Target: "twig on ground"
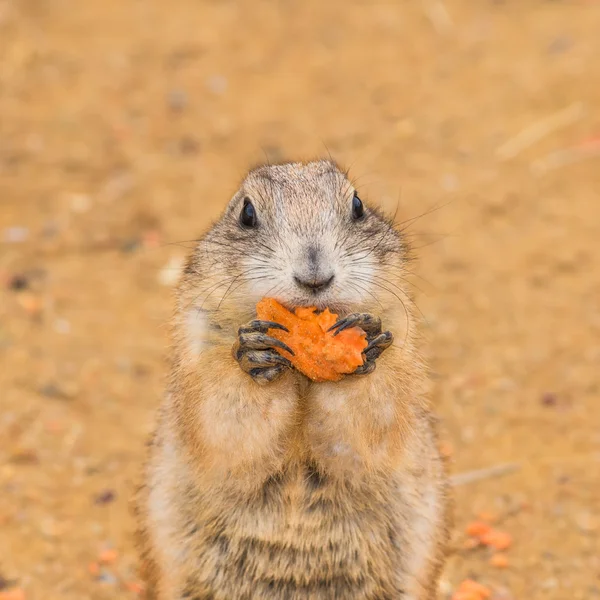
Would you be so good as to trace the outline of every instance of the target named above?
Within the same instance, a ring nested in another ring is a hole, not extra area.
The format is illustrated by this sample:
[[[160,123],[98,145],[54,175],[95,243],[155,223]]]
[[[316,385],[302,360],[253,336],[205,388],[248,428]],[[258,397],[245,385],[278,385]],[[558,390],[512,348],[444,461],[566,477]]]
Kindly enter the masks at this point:
[[[525,128],[515,136],[500,146],[496,151],[497,157],[501,160],[508,160],[514,158],[524,150],[550,134],[579,120],[584,112],[584,106],[582,102],[576,102],[546,118],[536,122]]]
[[[451,485],[458,486],[490,478],[502,476],[516,471],[520,469],[520,465],[516,463],[505,463],[507,464],[496,465],[492,467],[480,469],[452,475],[450,478]]]
[[[597,142],[558,150],[549,154],[543,158],[534,161],[530,166],[534,174],[540,175],[548,171],[584,161],[591,158],[600,157],[600,141]]]

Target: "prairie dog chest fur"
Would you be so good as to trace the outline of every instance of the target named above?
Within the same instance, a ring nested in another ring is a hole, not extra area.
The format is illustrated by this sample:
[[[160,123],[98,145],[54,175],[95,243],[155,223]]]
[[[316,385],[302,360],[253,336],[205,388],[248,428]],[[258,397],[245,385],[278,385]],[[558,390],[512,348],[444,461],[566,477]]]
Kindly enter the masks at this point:
[[[376,598],[385,589],[393,590],[395,584],[382,578],[372,564],[373,559],[389,563],[384,572],[396,570],[401,563],[402,529],[390,513],[389,518],[383,517],[377,493],[385,496],[379,484],[376,489],[367,482],[355,488],[350,498],[343,483],[332,482],[310,460],[288,466],[254,486],[238,486],[236,481],[212,487],[209,493],[191,482],[176,518],[155,532],[157,548],[180,548],[180,561],[193,564],[181,586],[181,594],[194,593],[200,582],[218,598]],[[154,508],[156,520],[164,514],[164,505],[159,501]]]
[[[219,220],[201,240],[189,260],[178,289],[173,325],[172,367],[168,391],[159,416],[137,504],[143,567],[150,600],[267,599],[433,600],[447,542],[448,510],[446,479],[427,402],[422,391],[423,370],[416,348],[411,296],[405,282],[409,253],[404,237],[378,211],[364,204],[348,178],[329,160],[262,167],[249,174]],[[255,318],[255,304],[268,295],[287,306],[327,307],[340,315],[339,327],[359,324],[369,334],[364,365],[338,382],[312,383],[276,351],[266,325]]]

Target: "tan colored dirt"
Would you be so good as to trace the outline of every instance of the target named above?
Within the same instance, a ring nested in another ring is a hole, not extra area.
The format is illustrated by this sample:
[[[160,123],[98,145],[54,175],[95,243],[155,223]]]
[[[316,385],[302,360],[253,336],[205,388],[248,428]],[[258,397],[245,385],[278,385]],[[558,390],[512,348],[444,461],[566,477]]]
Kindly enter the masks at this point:
[[[457,473],[516,461],[520,471],[458,486],[456,539],[480,510],[506,515],[500,527],[514,536],[507,570],[490,567],[488,550],[457,551],[445,572],[445,592],[470,575],[495,590],[495,599],[600,599],[600,34],[600,5],[597,1],[433,0],[402,2],[131,1],[0,0],[0,575],[24,589],[28,600],[134,599],[124,583],[137,581],[128,502],[164,382],[167,351],[166,325],[171,307],[169,280],[190,243],[168,244],[194,239],[221,210],[248,166],[261,160],[331,155],[350,168],[364,194],[406,222],[419,255],[417,303],[424,316],[425,347],[432,363],[432,392]],[[88,567],[110,546],[119,551],[115,563],[100,567],[99,580]],[[559,150],[580,145],[579,150],[553,156],[544,171],[538,161]],[[532,126],[512,147],[499,148]]]

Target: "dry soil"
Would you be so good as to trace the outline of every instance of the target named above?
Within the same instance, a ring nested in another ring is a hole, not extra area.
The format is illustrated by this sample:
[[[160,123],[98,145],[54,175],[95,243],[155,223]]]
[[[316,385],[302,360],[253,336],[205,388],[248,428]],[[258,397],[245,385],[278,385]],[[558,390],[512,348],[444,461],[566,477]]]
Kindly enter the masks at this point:
[[[401,2],[132,0],[0,0],[0,588],[22,587],[28,600],[134,599],[135,557],[128,501],[164,383],[172,277],[190,245],[224,206],[247,167],[260,161],[330,155],[350,168],[365,196],[406,221],[420,258],[415,284],[432,374],[431,391],[455,474],[516,462],[518,471],[456,487],[456,550],[443,577],[445,595],[469,576],[491,587],[497,599],[558,600],[600,598],[600,201],[600,3],[593,0],[418,0]],[[490,566],[488,549],[463,550],[463,528],[481,511],[497,513],[513,539],[506,570]]]

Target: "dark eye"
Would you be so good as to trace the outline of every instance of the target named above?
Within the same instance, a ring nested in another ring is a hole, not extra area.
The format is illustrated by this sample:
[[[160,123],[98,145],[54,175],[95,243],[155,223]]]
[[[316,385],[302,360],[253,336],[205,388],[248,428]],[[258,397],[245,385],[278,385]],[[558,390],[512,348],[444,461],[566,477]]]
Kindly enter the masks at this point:
[[[352,216],[354,220],[358,220],[362,218],[364,214],[364,207],[362,202],[358,196],[356,192],[354,192],[352,203]]]
[[[256,212],[254,207],[251,201],[245,197],[243,206],[240,217],[240,222],[244,227],[251,228],[256,227],[257,221]]]

